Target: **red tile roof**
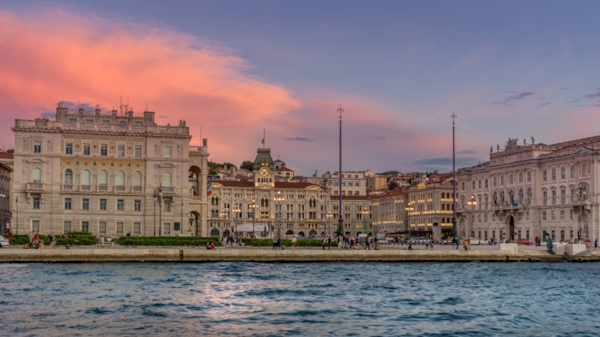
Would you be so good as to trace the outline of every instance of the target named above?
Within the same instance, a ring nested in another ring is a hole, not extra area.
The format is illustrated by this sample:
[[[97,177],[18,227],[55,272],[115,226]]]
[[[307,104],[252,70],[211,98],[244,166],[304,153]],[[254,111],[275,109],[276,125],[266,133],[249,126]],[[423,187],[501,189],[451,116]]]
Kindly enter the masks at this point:
[[[283,167],[278,168],[276,171],[287,171],[294,172],[294,171],[288,168],[283,166]]]
[[[242,181],[222,180],[215,180],[214,179],[213,184],[217,183],[222,185],[226,187],[254,187],[254,182],[250,181]]]
[[[275,182],[275,188],[282,188],[297,189],[301,189],[306,188],[310,186],[315,186],[321,188],[320,186],[311,183],[305,182]]]
[[[0,152],[0,158],[7,159],[14,159],[13,153],[5,152]]]
[[[372,197],[367,195],[349,196],[342,195],[342,200],[368,200],[372,198]],[[331,195],[331,200],[339,200],[339,195],[333,195],[332,197]]]

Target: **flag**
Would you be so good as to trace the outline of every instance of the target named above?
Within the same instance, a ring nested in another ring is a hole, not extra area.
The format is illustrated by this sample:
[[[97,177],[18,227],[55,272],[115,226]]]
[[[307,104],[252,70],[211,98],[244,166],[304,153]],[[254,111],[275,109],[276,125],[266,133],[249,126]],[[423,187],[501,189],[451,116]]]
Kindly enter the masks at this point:
[[[515,201],[513,196],[511,194],[510,198],[513,206],[517,206],[517,203]]]
[[[262,145],[264,145],[265,139],[263,138],[261,142]]]
[[[498,206],[498,204],[497,200],[495,196],[493,196],[493,200],[496,206]]]
[[[212,191],[209,190],[207,193],[207,196],[211,196],[212,192]]]

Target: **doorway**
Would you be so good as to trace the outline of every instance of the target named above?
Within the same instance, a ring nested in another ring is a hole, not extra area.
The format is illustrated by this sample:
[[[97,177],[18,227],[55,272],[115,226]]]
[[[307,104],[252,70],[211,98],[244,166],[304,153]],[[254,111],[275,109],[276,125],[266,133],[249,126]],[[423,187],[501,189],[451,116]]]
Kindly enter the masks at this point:
[[[509,234],[510,239],[515,239],[515,229],[514,218],[513,216],[509,216]]]

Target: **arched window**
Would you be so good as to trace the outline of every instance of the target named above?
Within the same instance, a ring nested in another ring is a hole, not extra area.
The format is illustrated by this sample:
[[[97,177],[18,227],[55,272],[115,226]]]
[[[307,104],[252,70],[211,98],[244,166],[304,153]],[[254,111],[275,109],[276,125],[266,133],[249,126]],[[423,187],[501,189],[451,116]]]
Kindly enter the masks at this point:
[[[32,179],[34,183],[40,183],[41,181],[41,170],[38,168],[34,168],[32,174]]]
[[[134,186],[142,186],[142,176],[141,172],[138,171],[134,173]]]
[[[123,171],[118,171],[116,177],[116,186],[124,186],[125,184],[125,175]]]
[[[163,175],[163,181],[162,186],[165,187],[172,187],[172,178],[171,173],[167,172]]]
[[[81,173],[81,185],[89,186],[90,184],[90,171],[88,170],[83,170]]]
[[[527,191],[527,203],[529,204],[531,203],[532,195],[532,190],[529,188]]]
[[[523,191],[521,188],[519,191],[519,201],[522,202],[523,200],[523,195],[524,197],[523,192]]]
[[[504,192],[502,192],[504,191],[500,192],[500,201],[502,204],[506,203]]]
[[[100,170],[98,181],[99,181],[99,185],[108,185],[108,176],[107,171],[103,170],[101,172]]]
[[[268,207],[269,205],[269,201],[268,197],[264,196],[262,197],[261,198],[261,207]]]
[[[67,169],[66,171],[65,169],[65,175],[64,184],[67,185],[72,185],[73,183],[73,173],[71,169]]]

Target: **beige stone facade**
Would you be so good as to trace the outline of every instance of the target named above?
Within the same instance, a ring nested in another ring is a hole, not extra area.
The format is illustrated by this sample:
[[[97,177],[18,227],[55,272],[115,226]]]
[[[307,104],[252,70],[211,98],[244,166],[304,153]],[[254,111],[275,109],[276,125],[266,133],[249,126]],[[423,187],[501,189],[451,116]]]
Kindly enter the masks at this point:
[[[567,240],[580,238],[592,242],[600,236],[600,211],[599,207],[600,171],[600,164],[598,160],[600,152],[600,136],[596,136],[549,145],[543,144],[535,144],[533,137],[530,145],[525,141],[520,146],[515,139],[509,139],[503,150],[490,148],[490,161],[482,164],[461,170],[457,173],[457,192],[460,198],[457,207],[459,234],[471,236],[482,240],[497,239],[527,239],[532,241],[537,237],[542,238],[544,231],[555,241]],[[468,201],[472,198],[477,201],[477,206],[469,206]]]
[[[374,235],[379,234],[394,233],[399,235],[399,234],[408,230],[408,212],[406,208],[408,207],[408,189],[402,189],[371,197],[372,209],[372,218],[373,220],[372,227]]]
[[[433,238],[434,239],[447,239],[451,236],[453,211],[452,184],[452,176],[435,183],[423,183],[410,187],[408,195],[410,211],[409,212],[410,230],[412,236]]]
[[[115,109],[109,114],[102,114],[99,109],[90,114],[81,109],[76,114],[58,106],[55,119],[16,120],[13,129],[15,136],[13,205],[19,211],[14,222],[15,233],[22,234],[32,230],[43,233],[86,232],[107,236],[138,235],[206,235],[206,218],[207,150],[206,139],[200,147],[188,146],[191,138],[184,120],[176,126],[156,124],[153,112],[147,111],[136,117],[131,110],[120,116]]]
[[[11,178],[13,170],[10,166],[0,162],[0,233],[4,233],[8,232],[7,224],[9,228],[12,215],[10,200],[11,182]]]

